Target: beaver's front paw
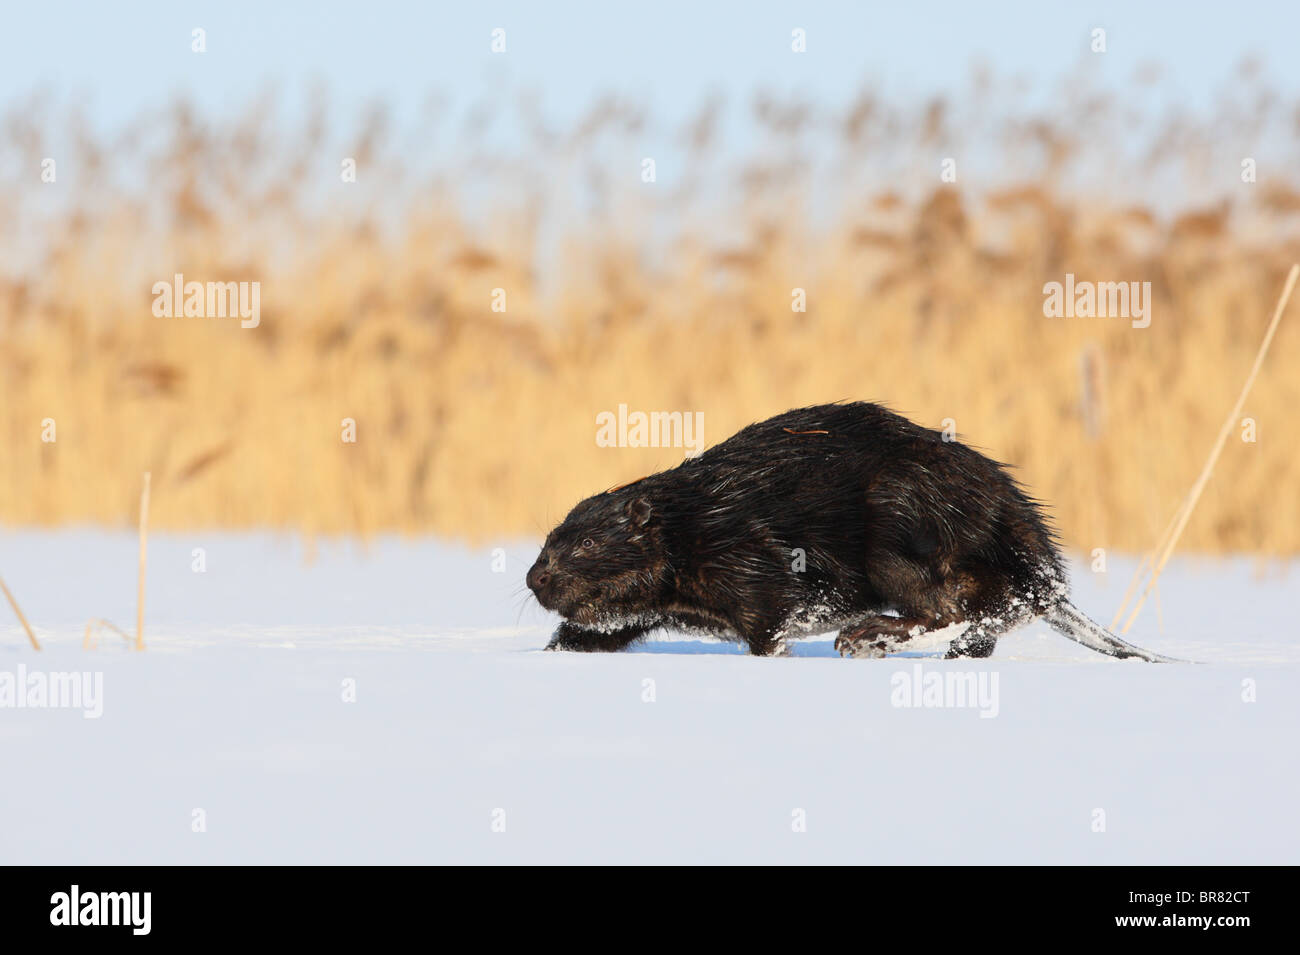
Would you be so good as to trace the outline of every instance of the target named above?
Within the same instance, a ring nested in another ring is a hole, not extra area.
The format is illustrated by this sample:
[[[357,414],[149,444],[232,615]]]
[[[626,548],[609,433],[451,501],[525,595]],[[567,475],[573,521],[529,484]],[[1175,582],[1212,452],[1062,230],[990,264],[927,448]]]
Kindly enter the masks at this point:
[[[590,635],[584,631],[565,622],[557,628],[550,641],[544,649],[548,651],[564,650],[569,651],[589,651],[596,648],[590,645]]]
[[[609,631],[584,629],[567,622],[560,625],[545,649],[585,652],[616,652],[644,636],[647,631],[645,627],[635,626]]]

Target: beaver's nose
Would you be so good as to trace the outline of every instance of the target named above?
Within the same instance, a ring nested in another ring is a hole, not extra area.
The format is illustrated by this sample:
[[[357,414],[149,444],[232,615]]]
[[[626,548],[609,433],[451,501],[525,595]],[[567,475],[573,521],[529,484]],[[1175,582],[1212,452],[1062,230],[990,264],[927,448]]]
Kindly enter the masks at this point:
[[[535,593],[539,592],[551,579],[551,574],[542,558],[539,558],[537,562],[531,567],[526,576],[526,582],[529,588]]]

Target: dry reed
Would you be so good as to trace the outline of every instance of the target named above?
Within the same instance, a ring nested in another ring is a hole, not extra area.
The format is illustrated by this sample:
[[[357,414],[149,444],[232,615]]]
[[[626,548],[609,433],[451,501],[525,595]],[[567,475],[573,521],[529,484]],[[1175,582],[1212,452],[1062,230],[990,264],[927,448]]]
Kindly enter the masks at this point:
[[[39,651],[41,648],[31,626],[17,603],[16,599],[0,577],[0,588],[18,619],[26,634],[33,649]]]
[[[469,141],[464,162],[420,176],[408,154],[366,125],[338,154],[367,156],[358,183],[344,187],[319,132],[281,133],[273,116],[254,111],[225,126],[183,108],[139,126],[150,134],[97,144],[94,171],[58,187],[61,204],[40,206],[55,188],[35,182],[0,187],[0,207],[24,238],[0,241],[0,525],[131,524],[139,473],[152,472],[154,529],[288,527],[306,534],[428,532],[480,542],[541,533],[579,497],[681,461],[681,449],[597,447],[595,415],[618,408],[703,412],[706,444],[787,407],[838,399],[878,399],[932,427],[951,417],[964,438],[1008,463],[1051,508],[1066,543],[1089,550],[1144,551],[1197,473],[1205,440],[1252,362],[1254,316],[1265,313],[1288,265],[1300,257],[1293,183],[1229,184],[1232,200],[1176,209],[1147,208],[1117,189],[1123,170],[1100,184],[1071,172],[1086,168],[1086,144],[1119,129],[1040,120],[965,132],[952,126],[961,110],[910,112],[865,97],[840,117],[764,100],[755,111],[775,145],[738,158],[717,155],[706,114],[683,137],[691,158],[682,181],[645,186],[627,142],[647,135],[637,110],[607,102],[566,137],[551,130],[532,151],[504,159]],[[1300,322],[1278,330],[1271,365],[1250,396],[1260,440],[1224,452],[1182,541],[1186,551],[1300,554],[1300,461],[1290,437],[1300,397]],[[1069,272],[1092,281],[1151,281],[1154,317],[1145,330],[1120,319],[1045,319],[1042,287]],[[198,281],[260,281],[261,323],[153,316],[151,285],[178,272]],[[1000,181],[967,173],[959,186],[938,185],[933,139],[994,144],[1006,158]],[[1229,142],[1231,118],[1210,117],[1199,131],[1178,118],[1142,161],[1180,170],[1182,141]],[[29,115],[0,132],[0,150],[39,168],[44,133]],[[831,190],[833,214],[811,211],[813,187]],[[356,420],[356,443],[340,440],[343,418]],[[807,311],[791,311],[794,288],[806,292]],[[509,296],[505,312],[493,311],[494,288]]]

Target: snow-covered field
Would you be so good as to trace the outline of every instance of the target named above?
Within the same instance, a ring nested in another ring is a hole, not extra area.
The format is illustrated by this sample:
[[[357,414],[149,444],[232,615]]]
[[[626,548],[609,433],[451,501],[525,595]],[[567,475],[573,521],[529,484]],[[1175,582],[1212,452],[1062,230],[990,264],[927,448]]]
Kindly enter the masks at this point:
[[[0,572],[46,645],[35,654],[6,604],[0,602],[0,684],[66,670],[102,674],[101,693],[78,708],[0,707],[0,863],[440,862],[1295,863],[1300,860],[1296,734],[1300,726],[1300,631],[1295,622],[1297,566],[1257,573],[1251,561],[1175,561],[1130,638],[1141,645],[1208,665],[1156,666],[1097,657],[1037,624],[1002,641],[990,660],[949,662],[922,655],[875,661],[838,659],[827,636],[804,641],[789,658],[753,659],[728,645],[669,635],[617,656],[539,653],[555,621],[525,596],[522,579],[536,548],[507,546],[503,557],[427,540],[323,543],[310,563],[296,538],[265,535],[153,535],[144,654],[126,652],[122,638],[106,632],[98,650],[81,650],[83,626],[94,616],[134,629],[136,552],[132,534],[65,531],[0,533]],[[1075,567],[1076,603],[1105,623],[1118,603],[1133,564],[1114,560],[1107,576]],[[974,705],[902,706],[905,690],[931,688],[936,675],[959,674]],[[206,572],[194,573],[194,548],[203,548]]]

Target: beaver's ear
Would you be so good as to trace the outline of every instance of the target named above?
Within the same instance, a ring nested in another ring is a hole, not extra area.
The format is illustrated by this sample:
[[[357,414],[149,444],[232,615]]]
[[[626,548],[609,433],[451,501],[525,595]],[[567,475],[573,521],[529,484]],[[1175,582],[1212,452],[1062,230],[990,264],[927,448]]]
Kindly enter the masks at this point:
[[[626,513],[632,523],[639,527],[645,526],[650,520],[653,512],[652,506],[648,499],[642,496],[630,500],[626,506]]]

